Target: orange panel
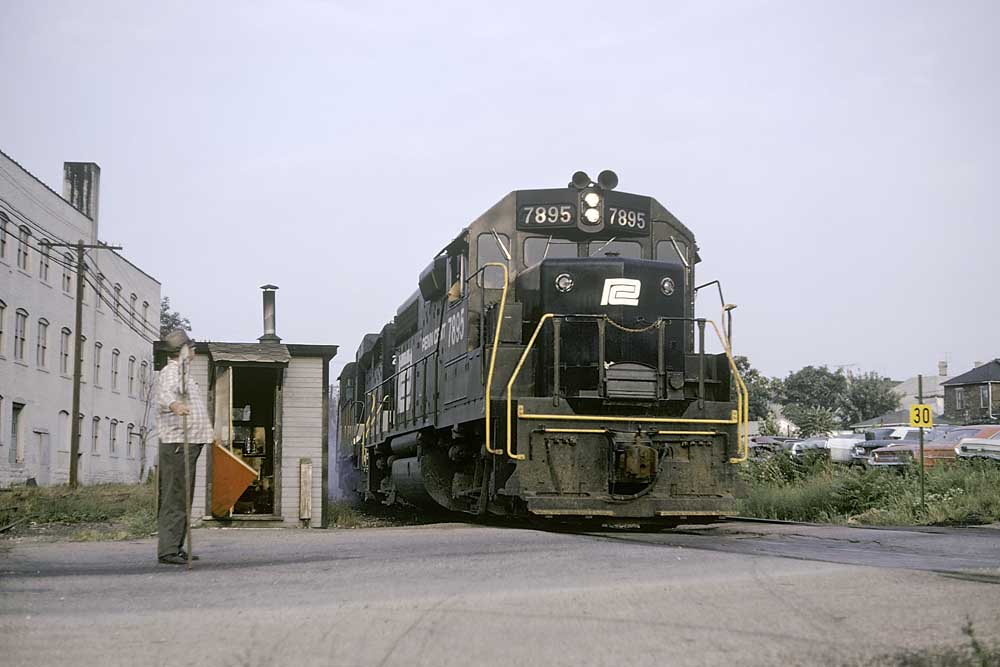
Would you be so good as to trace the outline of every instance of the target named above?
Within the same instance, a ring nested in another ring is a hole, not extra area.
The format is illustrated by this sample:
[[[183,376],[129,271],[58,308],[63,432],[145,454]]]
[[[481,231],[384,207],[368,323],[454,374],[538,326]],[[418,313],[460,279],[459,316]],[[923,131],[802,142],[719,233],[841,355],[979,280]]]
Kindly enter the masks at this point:
[[[220,516],[227,514],[232,508],[243,493],[257,477],[258,473],[239,458],[226,449],[215,443],[212,449],[213,454],[212,469],[212,493],[211,510],[213,515]]]

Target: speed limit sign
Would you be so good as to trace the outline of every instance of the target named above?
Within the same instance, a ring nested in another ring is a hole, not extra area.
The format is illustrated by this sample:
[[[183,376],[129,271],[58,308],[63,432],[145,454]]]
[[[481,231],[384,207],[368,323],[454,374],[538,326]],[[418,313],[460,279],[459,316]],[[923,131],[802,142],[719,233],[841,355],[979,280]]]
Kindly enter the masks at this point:
[[[927,404],[915,404],[910,406],[910,427],[931,428],[933,424],[931,406]]]

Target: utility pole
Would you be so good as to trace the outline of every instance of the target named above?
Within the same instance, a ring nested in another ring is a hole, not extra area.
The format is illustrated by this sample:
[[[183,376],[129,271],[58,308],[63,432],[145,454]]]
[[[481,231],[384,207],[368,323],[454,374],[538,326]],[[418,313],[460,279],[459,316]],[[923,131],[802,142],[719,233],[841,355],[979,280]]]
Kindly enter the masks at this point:
[[[121,250],[121,246],[95,245],[86,244],[80,239],[76,244],[60,243],[54,243],[49,245],[63,247],[75,247],[77,252],[76,267],[76,296],[73,386],[71,420],[71,434],[69,472],[69,486],[75,489],[78,485],[78,466],[80,429],[81,425],[79,417],[81,396],[83,327],[83,307],[85,267],[84,254],[87,249],[98,249]]]

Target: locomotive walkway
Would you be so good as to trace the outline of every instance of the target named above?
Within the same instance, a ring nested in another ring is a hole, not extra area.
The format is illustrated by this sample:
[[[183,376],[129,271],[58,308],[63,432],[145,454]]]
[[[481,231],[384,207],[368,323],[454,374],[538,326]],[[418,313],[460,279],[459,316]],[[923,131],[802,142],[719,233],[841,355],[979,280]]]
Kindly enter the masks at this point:
[[[605,532],[574,534],[456,524],[394,528],[316,531],[262,530],[198,530],[194,541],[201,558],[192,572],[155,564],[152,539],[120,543],[0,543],[0,626],[5,664],[152,665],[579,665],[844,664],[859,656],[962,643],[961,626],[971,618],[981,639],[1000,638],[1000,529],[871,530],[839,527],[739,523],[662,533]]]

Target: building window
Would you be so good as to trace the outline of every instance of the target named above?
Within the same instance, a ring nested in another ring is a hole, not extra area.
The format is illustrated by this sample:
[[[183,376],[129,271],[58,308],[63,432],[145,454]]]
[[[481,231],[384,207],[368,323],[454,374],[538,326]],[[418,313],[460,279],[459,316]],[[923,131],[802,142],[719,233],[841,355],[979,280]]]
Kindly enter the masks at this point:
[[[47,332],[49,324],[44,318],[38,320],[36,352],[36,365],[40,368],[45,368],[47,364]]]
[[[7,244],[8,224],[10,221],[6,213],[0,211],[0,258],[6,257]]]
[[[49,279],[49,275],[50,259],[49,255],[50,251],[48,240],[43,240],[40,245],[39,270],[39,277],[43,282],[48,283]]]
[[[119,364],[120,352],[117,348],[112,351],[111,374],[111,388],[114,392],[118,390]]]
[[[116,455],[117,439],[117,434],[118,420],[112,420],[110,425],[109,434],[109,452],[112,456]]]
[[[129,423],[126,428],[126,456],[129,458],[133,458],[133,446],[134,424]]]
[[[92,453],[97,453],[99,445],[99,432],[100,418],[95,416],[92,420],[92,427],[91,450]]]
[[[980,391],[980,408],[989,408],[989,388],[987,384],[984,384],[979,387]]]
[[[24,271],[29,271],[29,241],[31,234],[28,226],[21,226],[19,232],[19,240],[17,252],[17,267]]]
[[[60,373],[63,375],[70,375],[70,370],[69,360],[71,340],[70,342],[71,331],[67,328],[64,328],[61,330],[60,341]]]
[[[142,361],[140,369],[140,387],[141,391],[140,398],[144,400],[147,398],[147,384],[148,378],[147,373],[148,369],[148,365],[147,361]]]
[[[956,410],[962,410],[965,408],[964,393],[964,387],[960,386],[956,387],[955,396],[955,402]]]
[[[70,267],[72,266],[73,256],[67,253],[63,257],[64,261],[62,275],[62,289],[66,294],[70,294],[72,291],[72,275]]]
[[[128,392],[129,396],[135,396],[135,371],[136,359],[134,356],[130,356],[128,364]]]
[[[4,354],[4,334],[5,322],[6,304],[2,301],[0,301],[0,358],[3,358]]]
[[[24,461],[24,443],[21,434],[21,422],[24,408],[24,404],[18,403],[12,403],[12,410],[10,440],[11,445],[10,450],[10,463],[22,464]]]
[[[70,451],[71,449],[70,443],[71,435],[71,431],[69,417],[69,413],[64,410],[59,412],[59,427],[60,431],[57,446],[65,446],[65,451]]]
[[[129,313],[130,321],[134,324],[136,319],[137,311],[136,304],[137,306],[137,295],[134,293],[130,294]]]
[[[24,309],[18,309],[15,314],[14,347],[14,360],[23,361],[25,350],[26,333],[28,314]]]
[[[95,306],[98,311],[103,311],[103,301],[102,297],[103,293],[103,284],[106,277],[102,274],[97,274],[94,285],[95,299]]]
[[[86,344],[86,336],[80,336],[80,381],[83,382],[85,381],[85,376],[86,362],[85,358]],[[74,371],[75,373],[75,366]]]
[[[145,300],[142,305],[142,320],[144,324],[148,324],[148,316],[149,302]]]
[[[95,342],[94,349],[94,369],[93,382],[95,386],[100,386],[101,382],[101,368],[103,345],[101,342]]]
[[[121,300],[121,284],[115,284],[114,289],[114,313],[116,316],[120,316]]]

